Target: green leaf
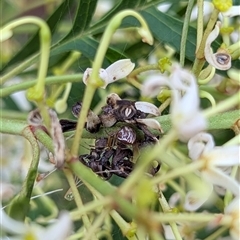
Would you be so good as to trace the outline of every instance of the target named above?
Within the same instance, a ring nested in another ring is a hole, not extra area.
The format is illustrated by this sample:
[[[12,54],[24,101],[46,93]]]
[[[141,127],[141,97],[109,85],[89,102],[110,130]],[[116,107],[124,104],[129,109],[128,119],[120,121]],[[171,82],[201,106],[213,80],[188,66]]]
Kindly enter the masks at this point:
[[[21,62],[28,57],[37,51],[38,51],[40,46],[39,41],[39,31],[37,31],[37,33],[28,41],[24,47],[22,47],[20,51],[1,69],[1,73],[3,71],[10,66],[19,62]],[[49,18],[47,21],[47,23],[50,29],[52,35],[56,30],[57,26],[66,13],[68,13],[69,8],[73,2],[73,0],[66,0],[68,1],[64,1]]]
[[[78,8],[74,21],[73,26],[69,32],[63,40],[64,41],[72,37],[73,38],[77,37],[75,36],[82,33],[83,33],[83,31],[87,29],[92,19],[93,14],[94,14],[97,2],[97,0],[81,0],[80,2],[79,0]]]
[[[73,40],[69,41],[68,41],[57,47],[51,51],[51,56],[62,54],[62,53],[71,51],[75,50],[80,52],[91,61],[93,61],[96,53],[99,42],[90,37],[78,37]],[[118,60],[122,58],[126,58],[122,52],[118,52],[116,49],[110,48],[109,48],[106,54],[106,57],[103,65],[106,66],[110,65],[113,62]]]
[[[162,43],[166,43],[170,45],[179,53],[180,51],[180,45],[183,25],[182,21],[179,20],[159,11],[156,8],[152,7],[141,12],[141,13],[144,18],[148,23],[150,29],[154,36],[158,41]],[[186,47],[186,58],[192,61],[193,61],[195,57],[196,43],[196,29],[192,27],[189,27],[187,40]]]

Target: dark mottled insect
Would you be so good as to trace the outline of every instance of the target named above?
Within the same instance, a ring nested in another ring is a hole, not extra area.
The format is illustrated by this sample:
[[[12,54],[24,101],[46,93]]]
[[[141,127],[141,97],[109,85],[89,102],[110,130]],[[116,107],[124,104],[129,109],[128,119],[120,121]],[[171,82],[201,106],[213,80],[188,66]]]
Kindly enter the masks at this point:
[[[132,172],[134,165],[135,164],[131,161],[133,157],[133,153],[131,149],[125,149],[117,148],[114,156],[112,160],[112,168],[111,168],[114,172],[114,174],[120,177],[125,178]]]
[[[85,127],[89,132],[94,133],[98,132],[101,125],[101,121],[100,118],[92,111],[90,110],[88,111],[87,120],[85,124]],[[72,120],[65,119],[61,119],[60,122],[63,132],[65,132],[76,129],[77,123],[76,121]],[[82,103],[81,102],[77,102],[77,103],[73,105],[72,109],[72,113],[77,119],[79,115],[82,107]]]
[[[88,113],[86,122],[85,126],[86,128],[89,132],[94,133],[98,132],[101,124],[101,120],[100,119],[93,111],[89,110]],[[82,103],[81,102],[77,102],[72,108],[72,112],[75,117],[78,117],[80,113],[82,107]]]
[[[134,144],[134,143],[136,140],[136,133],[132,128],[128,126],[125,126],[123,127],[119,130],[117,134],[117,138],[121,143],[126,144]]]
[[[60,119],[59,121],[61,125],[62,129],[63,132],[67,132],[70,131],[75,130],[77,125],[77,121],[66,119]]]
[[[104,179],[107,180],[114,174],[120,177],[125,178],[133,171],[135,164],[133,161],[133,152],[139,152],[132,149],[140,149],[149,145],[155,144],[158,140],[150,131],[148,127],[162,131],[161,130],[161,125],[154,119],[146,118],[148,114],[157,116],[159,115],[159,111],[157,107],[150,103],[144,102],[137,102],[129,100],[122,100],[117,94],[113,93],[107,97],[106,105],[102,107],[101,114],[97,115],[90,110],[88,112],[87,119],[85,125],[86,130],[92,133],[99,131],[100,126],[106,127],[111,127],[118,122],[123,122],[128,125],[122,127],[116,134],[106,137],[99,138],[95,140],[95,143],[88,154],[79,155],[79,160],[97,174]],[[62,126],[63,132],[75,129],[76,127],[76,121],[63,119],[60,122]],[[72,108],[72,112],[75,117],[79,116],[82,106],[82,102],[77,102]],[[155,175],[160,168],[160,163],[155,167],[150,167],[148,173]],[[143,132],[144,137],[137,138],[135,129],[138,129]]]
[[[114,149],[105,149],[101,154],[98,150],[94,149],[90,152],[90,154],[81,155],[80,154],[79,159],[83,164],[92,169],[92,171],[99,175],[101,177],[105,180],[108,180],[112,175],[111,171],[108,170],[111,169],[111,164],[110,160],[113,155],[115,151]]]

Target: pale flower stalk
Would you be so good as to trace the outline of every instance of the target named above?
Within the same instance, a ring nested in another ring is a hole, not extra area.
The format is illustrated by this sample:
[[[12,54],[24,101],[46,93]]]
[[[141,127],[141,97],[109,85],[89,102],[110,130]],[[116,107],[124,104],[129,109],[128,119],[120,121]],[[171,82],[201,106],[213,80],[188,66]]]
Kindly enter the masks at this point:
[[[132,71],[134,69],[135,65],[136,64],[132,63],[130,59],[123,59],[115,62],[105,69],[101,68],[99,71],[99,76],[102,81],[103,81],[103,85],[102,88],[104,89],[106,88],[108,84],[112,83],[120,79],[124,78],[129,75]],[[84,73],[83,76],[83,82],[87,85],[88,82],[90,78],[90,76],[92,72],[92,68],[87,68]]]
[[[232,218],[230,225],[230,231],[229,231],[231,236],[233,240],[239,240],[240,232],[240,210],[239,205],[240,201],[239,197],[235,197],[237,198],[233,199],[231,203],[225,208],[224,213]]]

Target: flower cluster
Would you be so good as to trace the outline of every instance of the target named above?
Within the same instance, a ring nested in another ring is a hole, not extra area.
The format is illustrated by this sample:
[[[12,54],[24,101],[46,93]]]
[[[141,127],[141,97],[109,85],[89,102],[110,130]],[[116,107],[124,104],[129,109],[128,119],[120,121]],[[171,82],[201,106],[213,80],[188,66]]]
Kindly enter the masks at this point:
[[[213,189],[213,186],[218,186],[223,188],[231,192],[235,197],[239,197],[240,191],[240,185],[238,181],[229,175],[229,171],[227,171],[226,167],[239,166],[240,162],[239,158],[240,146],[228,146],[216,147],[213,138],[210,134],[206,133],[199,133],[191,138],[188,142],[189,157],[194,161],[203,161],[203,166],[200,170],[201,177],[208,183],[208,188],[205,194],[201,194],[198,190],[191,191],[187,194],[186,199],[185,208],[189,210],[195,210],[201,206],[209,197]]]
[[[198,88],[196,80],[194,76],[188,71],[182,68],[178,64],[174,64],[171,69],[171,74],[168,76],[158,75],[160,76],[155,76],[146,80],[142,86],[142,94],[147,95],[154,92],[152,90],[153,88],[156,94],[160,91],[161,87],[168,86],[171,90],[171,98],[172,100],[170,110],[173,127],[175,128],[178,133],[179,139],[183,141],[186,141],[197,133],[206,129],[207,123],[200,110],[200,104],[198,92]]]

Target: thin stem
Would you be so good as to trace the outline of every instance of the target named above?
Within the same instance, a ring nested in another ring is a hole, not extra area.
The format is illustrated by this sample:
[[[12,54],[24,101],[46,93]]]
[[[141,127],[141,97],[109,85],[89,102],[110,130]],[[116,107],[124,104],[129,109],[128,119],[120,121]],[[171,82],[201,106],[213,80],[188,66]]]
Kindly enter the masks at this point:
[[[43,91],[44,91],[44,82],[47,72],[49,57],[50,47],[51,37],[51,33],[49,28],[45,21],[37,17],[31,17],[33,16],[29,17],[24,17],[13,21],[6,25],[2,30],[3,32],[6,31],[12,31],[12,29],[20,25],[27,24],[35,24],[40,27],[40,64],[38,74],[38,82],[37,87]],[[9,79],[3,76],[3,77],[1,80],[1,84],[2,84]]]
[[[209,75],[204,79],[202,79],[198,78],[198,84],[203,85],[203,84],[207,84],[211,79],[212,81],[212,79],[215,74],[216,70],[213,66],[209,65],[208,66],[207,68],[211,67],[211,69]],[[204,68],[203,72],[205,70]]]
[[[153,70],[160,70],[159,67],[159,65],[157,64],[153,64],[149,65],[146,65],[139,67],[135,69],[128,75],[128,80],[129,78],[131,83],[131,79],[135,78],[138,75],[143,72]]]
[[[232,192],[227,189],[224,197],[224,206],[228,206],[231,201],[233,197],[233,196]],[[234,179],[236,179],[237,174],[239,166],[235,165],[237,166],[233,166],[231,172],[230,176]]]
[[[178,192],[182,197],[183,199],[185,195],[186,195],[185,190],[180,186],[181,185],[172,180],[168,180],[167,184],[176,191],[174,192]]]
[[[130,224],[124,220],[122,216],[115,210],[111,210],[110,214],[111,216],[114,220],[121,230],[124,236],[126,236],[128,239],[128,234],[130,232],[132,232],[132,228],[131,224]],[[103,197],[100,193],[95,190],[92,186],[87,183],[85,183],[85,184],[95,197],[96,196],[99,200],[100,198],[100,201],[104,200],[105,203],[107,199],[109,200],[110,198]],[[111,206],[112,201],[110,199],[108,206]],[[134,237],[129,238],[132,240],[134,240],[135,239],[135,235]],[[133,235],[131,234],[129,234],[129,235]],[[107,206],[106,204],[105,206]]]
[[[176,214],[172,213],[158,213],[152,215],[152,220],[163,223],[174,222],[182,222],[186,221],[193,222],[200,222],[198,223],[206,222],[210,222],[218,218],[219,216],[214,214],[206,213],[180,213]],[[224,215],[223,217],[225,217]],[[226,220],[228,220],[227,218]]]
[[[108,210],[104,210],[100,213],[101,214],[97,216],[94,221],[90,228],[88,230],[85,237],[82,239],[85,240],[93,239],[93,236],[98,233],[97,232],[98,229],[104,221],[105,218],[108,214],[109,213]],[[96,239],[98,239],[97,237]]]
[[[226,45],[224,46],[229,46],[230,44],[230,34],[228,33],[222,33],[222,37],[223,43]],[[224,17],[223,15],[223,18],[222,23],[223,23],[221,27],[224,28],[230,27],[229,26],[229,17]]]
[[[168,203],[165,198],[163,194],[161,192],[160,194],[159,201],[164,213],[166,213],[170,211],[171,209],[168,204]],[[182,240],[182,238],[180,234],[177,226],[176,221],[172,221],[168,223],[170,224],[170,225],[176,240]]]
[[[0,78],[0,84],[2,84],[6,82],[7,80],[12,78],[18,74],[22,72],[28,67],[36,60],[39,55],[40,54],[37,54],[33,56],[16,66],[10,71]]]
[[[189,173],[192,173],[197,170],[203,167],[204,165],[204,161],[197,161],[190,164],[182,166],[183,167],[179,167],[175,169],[174,169],[162,176],[158,176],[152,179],[152,184],[156,184],[163,183],[171,179],[174,179],[181,176],[185,176]]]
[[[35,85],[37,80],[33,80],[29,81],[25,81],[18,84],[16,84],[0,89],[0,97],[5,97],[10,95],[13,93],[20,91],[22,91],[34,86]],[[73,75],[55,76],[47,77],[45,81],[46,86],[47,85],[58,84],[64,84],[70,82],[80,82],[82,78],[82,74],[73,74]]]
[[[64,172],[67,179],[71,188],[74,199],[79,210],[80,209],[84,207],[83,204],[81,197],[76,186],[76,185],[72,172],[66,169],[64,169]],[[82,218],[84,225],[87,230],[91,227],[91,223],[87,215],[88,214],[82,214]],[[96,236],[95,239],[97,239]]]
[[[72,51],[70,55],[67,58],[61,65],[62,66],[58,66],[53,69],[54,74],[57,75],[61,75],[65,73],[69,68],[81,55],[81,53],[76,51]]]
[[[212,13],[206,28],[200,44],[198,49],[196,53],[196,58],[193,66],[192,71],[196,77],[198,77],[205,62],[204,54],[204,50],[206,43],[207,38],[208,36],[211,32],[217,20],[219,12],[215,7]]]
[[[35,185],[33,190],[35,194],[42,197],[39,197],[39,200],[50,213],[49,215],[45,217],[46,216],[41,216],[36,219],[37,222],[40,223],[46,223],[53,219],[57,218],[59,211],[57,206],[53,200],[46,195],[45,194],[41,187]]]
[[[207,98],[210,102],[213,108],[214,106],[215,108],[216,104],[215,99],[214,98],[211,94],[206,91],[202,90],[200,90],[199,93],[200,98]]]
[[[121,230],[124,236],[126,236],[128,238],[128,232],[131,231],[131,227],[132,228],[131,224],[130,224],[124,220],[118,212],[114,210],[113,209],[110,213],[110,214],[113,219],[117,224]],[[128,239],[134,240],[138,239],[136,237],[134,233],[134,237],[133,235],[131,238]]]
[[[224,235],[222,234],[228,230],[228,229],[229,228],[224,226],[220,228],[213,233],[209,236],[206,238],[204,239],[207,240],[212,240],[219,239],[217,238],[223,236]]]
[[[101,199],[95,200],[94,201],[84,204],[84,207],[80,209],[75,210],[70,213],[71,219],[74,221],[79,220],[83,214],[86,214],[88,212],[93,212],[100,207],[102,207],[110,205],[112,202],[113,201],[109,199],[111,198],[105,198]]]
[[[180,64],[183,68],[185,59],[186,44],[188,32],[189,25],[191,13],[194,5],[195,4],[195,0],[189,0],[188,2],[183,25],[181,41],[180,46]]]
[[[216,107],[207,109],[208,110],[203,111],[204,116],[207,118],[216,114],[220,112],[223,112],[232,108],[240,103],[239,93],[237,92],[236,94],[230,97],[224,101],[223,101],[216,105]]]
[[[74,137],[73,142],[71,148],[71,154],[73,158],[77,158],[79,149],[79,146],[81,141],[82,135],[86,120],[87,116],[90,106],[92,99],[96,89],[93,85],[89,84],[88,84],[86,89],[84,93],[83,101],[81,111],[78,119],[77,126]]]
[[[171,102],[171,98],[167,98],[161,105],[159,108],[159,112],[161,113],[169,106]]]
[[[203,23],[204,25],[203,20],[203,0],[197,0],[198,13],[197,16],[197,38],[196,47],[196,51],[198,51],[202,38],[203,34]]]

